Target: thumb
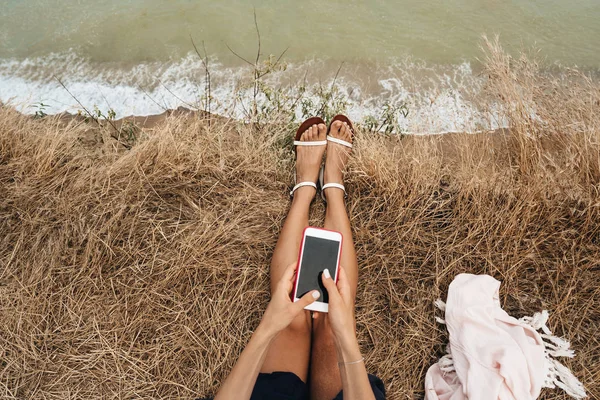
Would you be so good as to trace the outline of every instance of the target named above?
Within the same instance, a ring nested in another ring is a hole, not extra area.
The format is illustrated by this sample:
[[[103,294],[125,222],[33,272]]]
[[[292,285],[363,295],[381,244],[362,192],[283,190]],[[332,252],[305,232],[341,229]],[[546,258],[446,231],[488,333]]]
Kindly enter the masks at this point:
[[[328,269],[324,269],[322,274],[321,277],[323,284],[327,290],[330,299],[335,297],[339,297],[339,292],[337,287],[331,276],[331,275]]]
[[[307,306],[311,304],[315,301],[320,297],[320,292],[316,290],[314,290],[307,293],[303,296],[296,302],[294,303],[294,307],[299,311],[303,309]]]

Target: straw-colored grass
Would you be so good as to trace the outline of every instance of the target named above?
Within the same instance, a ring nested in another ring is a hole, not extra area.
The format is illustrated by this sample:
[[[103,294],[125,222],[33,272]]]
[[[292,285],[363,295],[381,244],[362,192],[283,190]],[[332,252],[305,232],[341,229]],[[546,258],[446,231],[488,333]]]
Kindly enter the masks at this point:
[[[192,398],[216,392],[260,319],[268,299],[268,263],[289,204],[288,194],[293,163],[290,148],[283,145],[291,132],[276,125],[253,127],[225,120],[211,123],[191,115],[172,116],[143,132],[143,136],[129,151],[115,142],[106,130],[75,119],[48,118],[36,120],[0,106],[0,397],[4,399],[49,398]],[[600,398],[600,84],[576,71],[546,76],[533,63],[508,57],[491,42],[485,62],[489,99],[500,104],[511,131],[401,139],[358,132],[347,181],[348,201],[360,266],[357,312],[358,335],[369,370],[384,379],[390,399],[422,398],[425,370],[443,354],[447,334],[435,321],[434,300],[445,295],[452,278],[460,272],[487,273],[502,281],[502,306],[517,318],[546,308],[551,311],[550,328],[572,341],[577,357],[563,362],[584,382],[591,398]],[[310,217],[313,225],[322,224],[324,206],[316,200]],[[566,399],[560,391],[544,390],[543,399]]]

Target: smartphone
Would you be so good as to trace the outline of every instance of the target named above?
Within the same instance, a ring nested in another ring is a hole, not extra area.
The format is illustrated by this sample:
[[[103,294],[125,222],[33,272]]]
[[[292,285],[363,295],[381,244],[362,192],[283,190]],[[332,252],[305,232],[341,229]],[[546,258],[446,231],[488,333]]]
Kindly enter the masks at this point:
[[[297,271],[293,294],[293,302],[297,301],[304,295],[313,290],[318,290],[321,295],[318,300],[309,305],[304,309],[321,312],[328,312],[328,294],[322,282],[321,278],[323,270],[327,268],[335,282],[337,282],[342,245],[343,238],[341,233],[334,231],[311,227],[305,228],[299,254]]]

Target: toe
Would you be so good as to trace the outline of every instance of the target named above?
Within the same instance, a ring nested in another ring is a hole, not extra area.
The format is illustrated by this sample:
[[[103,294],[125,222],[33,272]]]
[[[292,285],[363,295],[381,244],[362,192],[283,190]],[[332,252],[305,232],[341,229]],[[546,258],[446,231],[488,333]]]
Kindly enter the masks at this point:
[[[318,127],[318,140],[324,140],[326,137],[326,132],[327,128],[325,124],[319,124]]]
[[[344,136],[344,140],[350,142],[352,141],[352,132],[350,127],[345,121],[344,125],[345,127]]]
[[[339,120],[337,120],[333,122],[331,126],[331,134],[335,137],[337,137],[339,135],[341,127],[343,126],[342,122]]]
[[[311,131],[310,136],[310,140],[313,141],[316,139],[317,131],[317,127],[316,125],[312,125],[310,131]]]
[[[302,133],[300,137],[300,141],[306,141],[307,139],[308,133],[308,129]]]

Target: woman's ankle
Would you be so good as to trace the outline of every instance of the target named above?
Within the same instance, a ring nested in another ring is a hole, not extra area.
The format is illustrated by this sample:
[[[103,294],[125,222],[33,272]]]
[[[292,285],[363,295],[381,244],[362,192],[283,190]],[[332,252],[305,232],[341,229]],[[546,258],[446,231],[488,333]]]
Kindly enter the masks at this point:
[[[345,192],[337,188],[327,188],[324,193],[327,201],[328,205],[333,202],[335,204],[340,204],[340,202],[343,206],[345,203]]]
[[[316,189],[310,186],[305,186],[297,189],[296,190],[293,195],[292,201],[293,205],[295,203],[312,202],[312,201],[316,195]]]

